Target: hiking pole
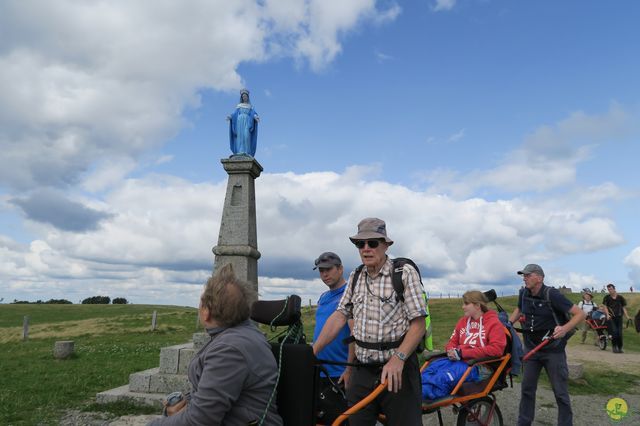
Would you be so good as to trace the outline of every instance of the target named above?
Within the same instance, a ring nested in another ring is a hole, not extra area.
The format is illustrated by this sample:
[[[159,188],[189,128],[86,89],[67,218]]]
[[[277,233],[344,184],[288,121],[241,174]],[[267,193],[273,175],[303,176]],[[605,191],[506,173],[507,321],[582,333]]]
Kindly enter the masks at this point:
[[[542,339],[542,342],[535,347],[523,357],[523,362],[526,361],[534,354],[546,345],[552,340],[553,340],[553,337],[549,335],[548,331]]]

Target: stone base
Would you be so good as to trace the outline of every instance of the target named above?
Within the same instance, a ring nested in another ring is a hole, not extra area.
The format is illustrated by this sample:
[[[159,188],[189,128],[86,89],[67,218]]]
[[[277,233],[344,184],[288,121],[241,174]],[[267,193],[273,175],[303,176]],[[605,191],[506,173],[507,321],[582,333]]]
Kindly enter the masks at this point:
[[[584,376],[584,368],[582,363],[572,362],[568,362],[568,365],[569,379],[573,380],[582,379]]]
[[[96,402],[99,404],[103,404],[119,402],[124,402],[122,401],[130,402],[136,405],[141,405],[157,407],[160,411],[162,408],[162,400],[166,397],[166,393],[152,393],[134,392],[130,391],[128,384],[120,387],[99,393],[96,396]]]

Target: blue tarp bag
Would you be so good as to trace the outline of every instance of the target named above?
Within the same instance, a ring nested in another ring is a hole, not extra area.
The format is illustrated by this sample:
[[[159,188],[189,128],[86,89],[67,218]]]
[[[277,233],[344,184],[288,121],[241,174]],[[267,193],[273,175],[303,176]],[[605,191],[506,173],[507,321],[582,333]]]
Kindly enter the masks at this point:
[[[423,399],[434,400],[449,395],[469,366],[463,361],[453,361],[446,358],[441,358],[430,363],[422,373],[422,393]],[[479,380],[479,375],[477,367],[473,367],[465,382],[475,382]]]

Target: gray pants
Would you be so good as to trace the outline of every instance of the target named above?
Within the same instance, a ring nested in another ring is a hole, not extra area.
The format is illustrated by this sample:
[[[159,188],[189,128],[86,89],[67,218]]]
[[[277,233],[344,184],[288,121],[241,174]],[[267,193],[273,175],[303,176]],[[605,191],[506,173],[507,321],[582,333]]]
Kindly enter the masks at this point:
[[[535,414],[535,405],[538,380],[543,367],[546,371],[554,393],[558,409],[557,425],[573,425],[571,404],[568,389],[568,371],[566,354],[563,350],[562,352],[537,352],[531,358],[524,362],[524,371],[522,379],[521,394],[521,398],[519,409],[518,426],[528,426],[532,424]],[[526,348],[527,352],[532,348]]]

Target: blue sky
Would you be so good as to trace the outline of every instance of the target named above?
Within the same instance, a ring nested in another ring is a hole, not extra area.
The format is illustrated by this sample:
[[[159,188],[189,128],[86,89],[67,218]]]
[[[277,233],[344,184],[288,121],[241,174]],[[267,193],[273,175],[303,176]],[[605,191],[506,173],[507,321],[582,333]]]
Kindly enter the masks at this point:
[[[635,163],[640,153],[640,60],[637,53],[639,6],[636,2],[566,1],[560,2],[463,1],[194,1],[181,2],[6,2],[0,6],[0,203],[0,295],[5,301],[66,298],[74,302],[99,293],[136,302],[196,305],[201,286],[211,269],[227,180],[219,160],[229,155],[226,117],[238,101],[239,88],[247,87],[261,120],[256,157],[265,170],[256,182],[258,210],[259,280],[261,297],[270,298],[295,293],[314,300],[324,288],[311,269],[316,255],[329,249],[342,255],[347,271],[358,265],[357,250],[347,241],[361,218],[375,215],[386,220],[394,244],[391,255],[412,257],[420,265],[431,295],[492,287],[512,295],[521,284],[514,272],[529,262],[542,264],[549,284],[596,288],[613,281],[624,291],[640,282],[639,178]]]

